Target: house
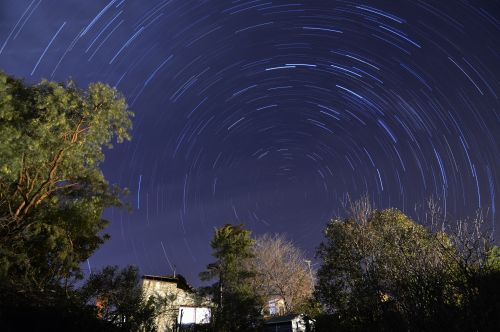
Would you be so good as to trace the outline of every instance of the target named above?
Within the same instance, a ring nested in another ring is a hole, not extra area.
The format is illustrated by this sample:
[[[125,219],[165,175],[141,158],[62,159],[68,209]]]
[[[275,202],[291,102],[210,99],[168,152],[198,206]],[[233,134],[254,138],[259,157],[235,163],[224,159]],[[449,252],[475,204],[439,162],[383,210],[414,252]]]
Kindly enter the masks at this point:
[[[283,298],[280,296],[274,296],[270,297],[264,310],[264,317],[269,316],[284,315],[286,311],[285,303]]]
[[[282,316],[275,316],[268,319],[264,323],[264,332],[310,332],[314,331],[314,321],[305,315],[303,314],[290,314]]]
[[[162,314],[157,317],[156,322],[158,331],[165,331],[169,332],[176,331],[179,325],[207,324],[210,320],[210,301],[197,296],[193,288],[188,284],[183,276],[178,274],[171,276],[162,276],[144,275],[142,278],[142,287],[146,297],[153,296],[160,296],[168,299]]]

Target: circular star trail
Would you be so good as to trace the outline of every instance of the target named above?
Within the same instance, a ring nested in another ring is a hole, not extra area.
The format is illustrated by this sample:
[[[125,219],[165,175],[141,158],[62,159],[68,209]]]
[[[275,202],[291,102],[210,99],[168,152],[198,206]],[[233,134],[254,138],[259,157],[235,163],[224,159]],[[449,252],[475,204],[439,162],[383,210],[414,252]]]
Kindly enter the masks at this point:
[[[33,82],[43,78],[63,81],[72,77],[81,86],[93,81],[103,81],[123,92],[134,114],[133,140],[108,152],[103,168],[109,180],[131,190],[127,199],[135,211],[107,210],[112,238],[89,262],[93,265],[134,263],[147,273],[167,274],[175,267],[196,284],[196,275],[210,259],[209,241],[213,227],[227,222],[242,223],[255,232],[284,232],[312,255],[326,221],[341,212],[344,200],[366,194],[380,207],[396,206],[416,218],[422,205],[429,196],[438,197],[447,221],[452,221],[484,209],[488,226],[494,230],[497,217],[499,179],[500,5],[494,1],[296,1],[189,1],[185,0],[157,1],[120,0],[104,1],[7,0],[0,5],[0,69]]]

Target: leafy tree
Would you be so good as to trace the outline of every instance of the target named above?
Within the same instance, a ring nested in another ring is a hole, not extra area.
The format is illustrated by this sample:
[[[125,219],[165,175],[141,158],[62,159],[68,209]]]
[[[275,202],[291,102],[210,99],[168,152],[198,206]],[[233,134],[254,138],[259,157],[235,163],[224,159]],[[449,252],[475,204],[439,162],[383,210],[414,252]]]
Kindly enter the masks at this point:
[[[249,269],[245,261],[254,256],[251,249],[254,242],[250,236],[250,231],[244,230],[242,225],[233,225],[227,224],[220,228],[216,229],[211,244],[216,261],[208,265],[207,270],[199,274],[202,280],[218,279],[215,283],[206,290],[212,297],[216,305],[213,317],[213,327],[215,331],[223,332],[244,331],[255,331],[260,323],[259,299],[254,293],[250,281],[255,272]]]
[[[477,272],[472,287],[474,291],[470,301],[470,308],[468,318],[471,328],[480,331],[495,331],[500,325],[500,247],[493,246],[486,252],[487,258],[485,266]]]
[[[111,206],[121,206],[119,189],[107,183],[99,166],[104,159],[103,148],[111,148],[113,141],[121,142],[129,137],[132,113],[128,110],[123,96],[116,90],[102,83],[90,84],[86,90],[79,89],[74,82],[62,83],[44,81],[31,85],[0,72],[0,156],[0,280],[3,285],[11,285],[27,291],[41,291],[71,278],[80,276],[79,264],[90,256],[108,236],[100,233],[108,223],[101,216],[104,209]]]
[[[487,267],[493,271],[500,271],[500,247],[495,245],[494,244],[487,252],[487,259],[486,261]]]
[[[493,234],[485,225],[483,210],[477,210],[474,217],[446,223],[439,202],[432,197],[428,202],[428,212],[425,221],[433,231],[437,229],[446,230],[448,237],[438,237],[439,241],[447,240],[442,244],[442,248],[450,243],[454,246],[454,251],[447,251],[448,261],[453,263],[447,268],[453,271],[450,278],[445,282],[454,286],[457,303],[455,316],[452,320],[458,322],[455,326],[459,326],[460,331],[488,331],[497,330],[500,325],[500,275],[500,251],[498,246],[493,244]]]
[[[101,271],[92,275],[80,291],[84,301],[90,303],[97,304],[98,310],[98,315],[105,321],[111,322],[126,331],[156,331],[155,318],[164,312],[167,304],[173,299],[156,296],[152,296],[146,298],[141,286],[137,267],[129,266],[119,270],[117,266],[108,266]]]
[[[251,268],[256,272],[252,279],[255,290],[264,300],[268,300],[272,297],[278,297],[284,301],[285,309],[285,313],[296,312],[309,304],[309,300],[312,296],[313,285],[312,274],[307,265],[304,253],[291,242],[281,235],[270,235],[266,234],[257,238],[253,247],[253,251],[254,257],[249,260]]]
[[[457,265],[453,258],[456,252],[449,238],[443,233],[433,233],[413,221],[395,208],[381,211],[375,210],[364,220],[354,219],[334,220],[329,223],[325,232],[326,241],[319,246],[318,254],[323,263],[318,272],[317,298],[326,307],[327,311],[338,324],[348,330],[363,330],[367,329],[388,330],[413,329],[418,330],[427,330],[449,328],[454,325],[442,325],[451,323],[460,300],[457,284]]]
[[[475,218],[458,222],[455,229],[451,229],[452,240],[458,252],[453,258],[458,268],[455,282],[459,290],[460,309],[457,316],[462,330],[475,331],[496,331],[500,325],[500,290],[498,286],[500,282],[500,250],[498,246],[492,244],[490,238],[485,237],[481,226],[484,221],[479,213]]]

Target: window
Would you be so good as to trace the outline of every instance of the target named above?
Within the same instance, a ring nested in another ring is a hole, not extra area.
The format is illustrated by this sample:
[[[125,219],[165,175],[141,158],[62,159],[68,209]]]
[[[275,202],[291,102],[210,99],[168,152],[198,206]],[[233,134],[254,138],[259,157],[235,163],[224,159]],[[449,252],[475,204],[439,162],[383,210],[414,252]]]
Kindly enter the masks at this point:
[[[269,301],[269,313],[270,315],[274,315],[278,314],[278,309],[276,303],[276,301],[272,300],[273,301]]]
[[[206,324],[210,322],[211,313],[209,308],[203,307],[179,307],[178,318],[178,322],[180,325],[201,324]]]

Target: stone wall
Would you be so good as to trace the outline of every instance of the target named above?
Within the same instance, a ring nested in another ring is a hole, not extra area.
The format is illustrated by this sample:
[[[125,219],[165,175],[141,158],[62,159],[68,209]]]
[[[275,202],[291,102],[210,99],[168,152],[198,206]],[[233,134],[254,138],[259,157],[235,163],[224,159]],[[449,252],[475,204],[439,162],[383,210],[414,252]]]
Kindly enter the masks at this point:
[[[158,331],[162,331],[172,332],[175,324],[180,306],[209,306],[209,301],[198,299],[195,293],[177,287],[177,283],[160,280],[143,279],[142,287],[147,298],[154,295],[168,298],[167,307],[163,308],[163,312],[156,320]]]

